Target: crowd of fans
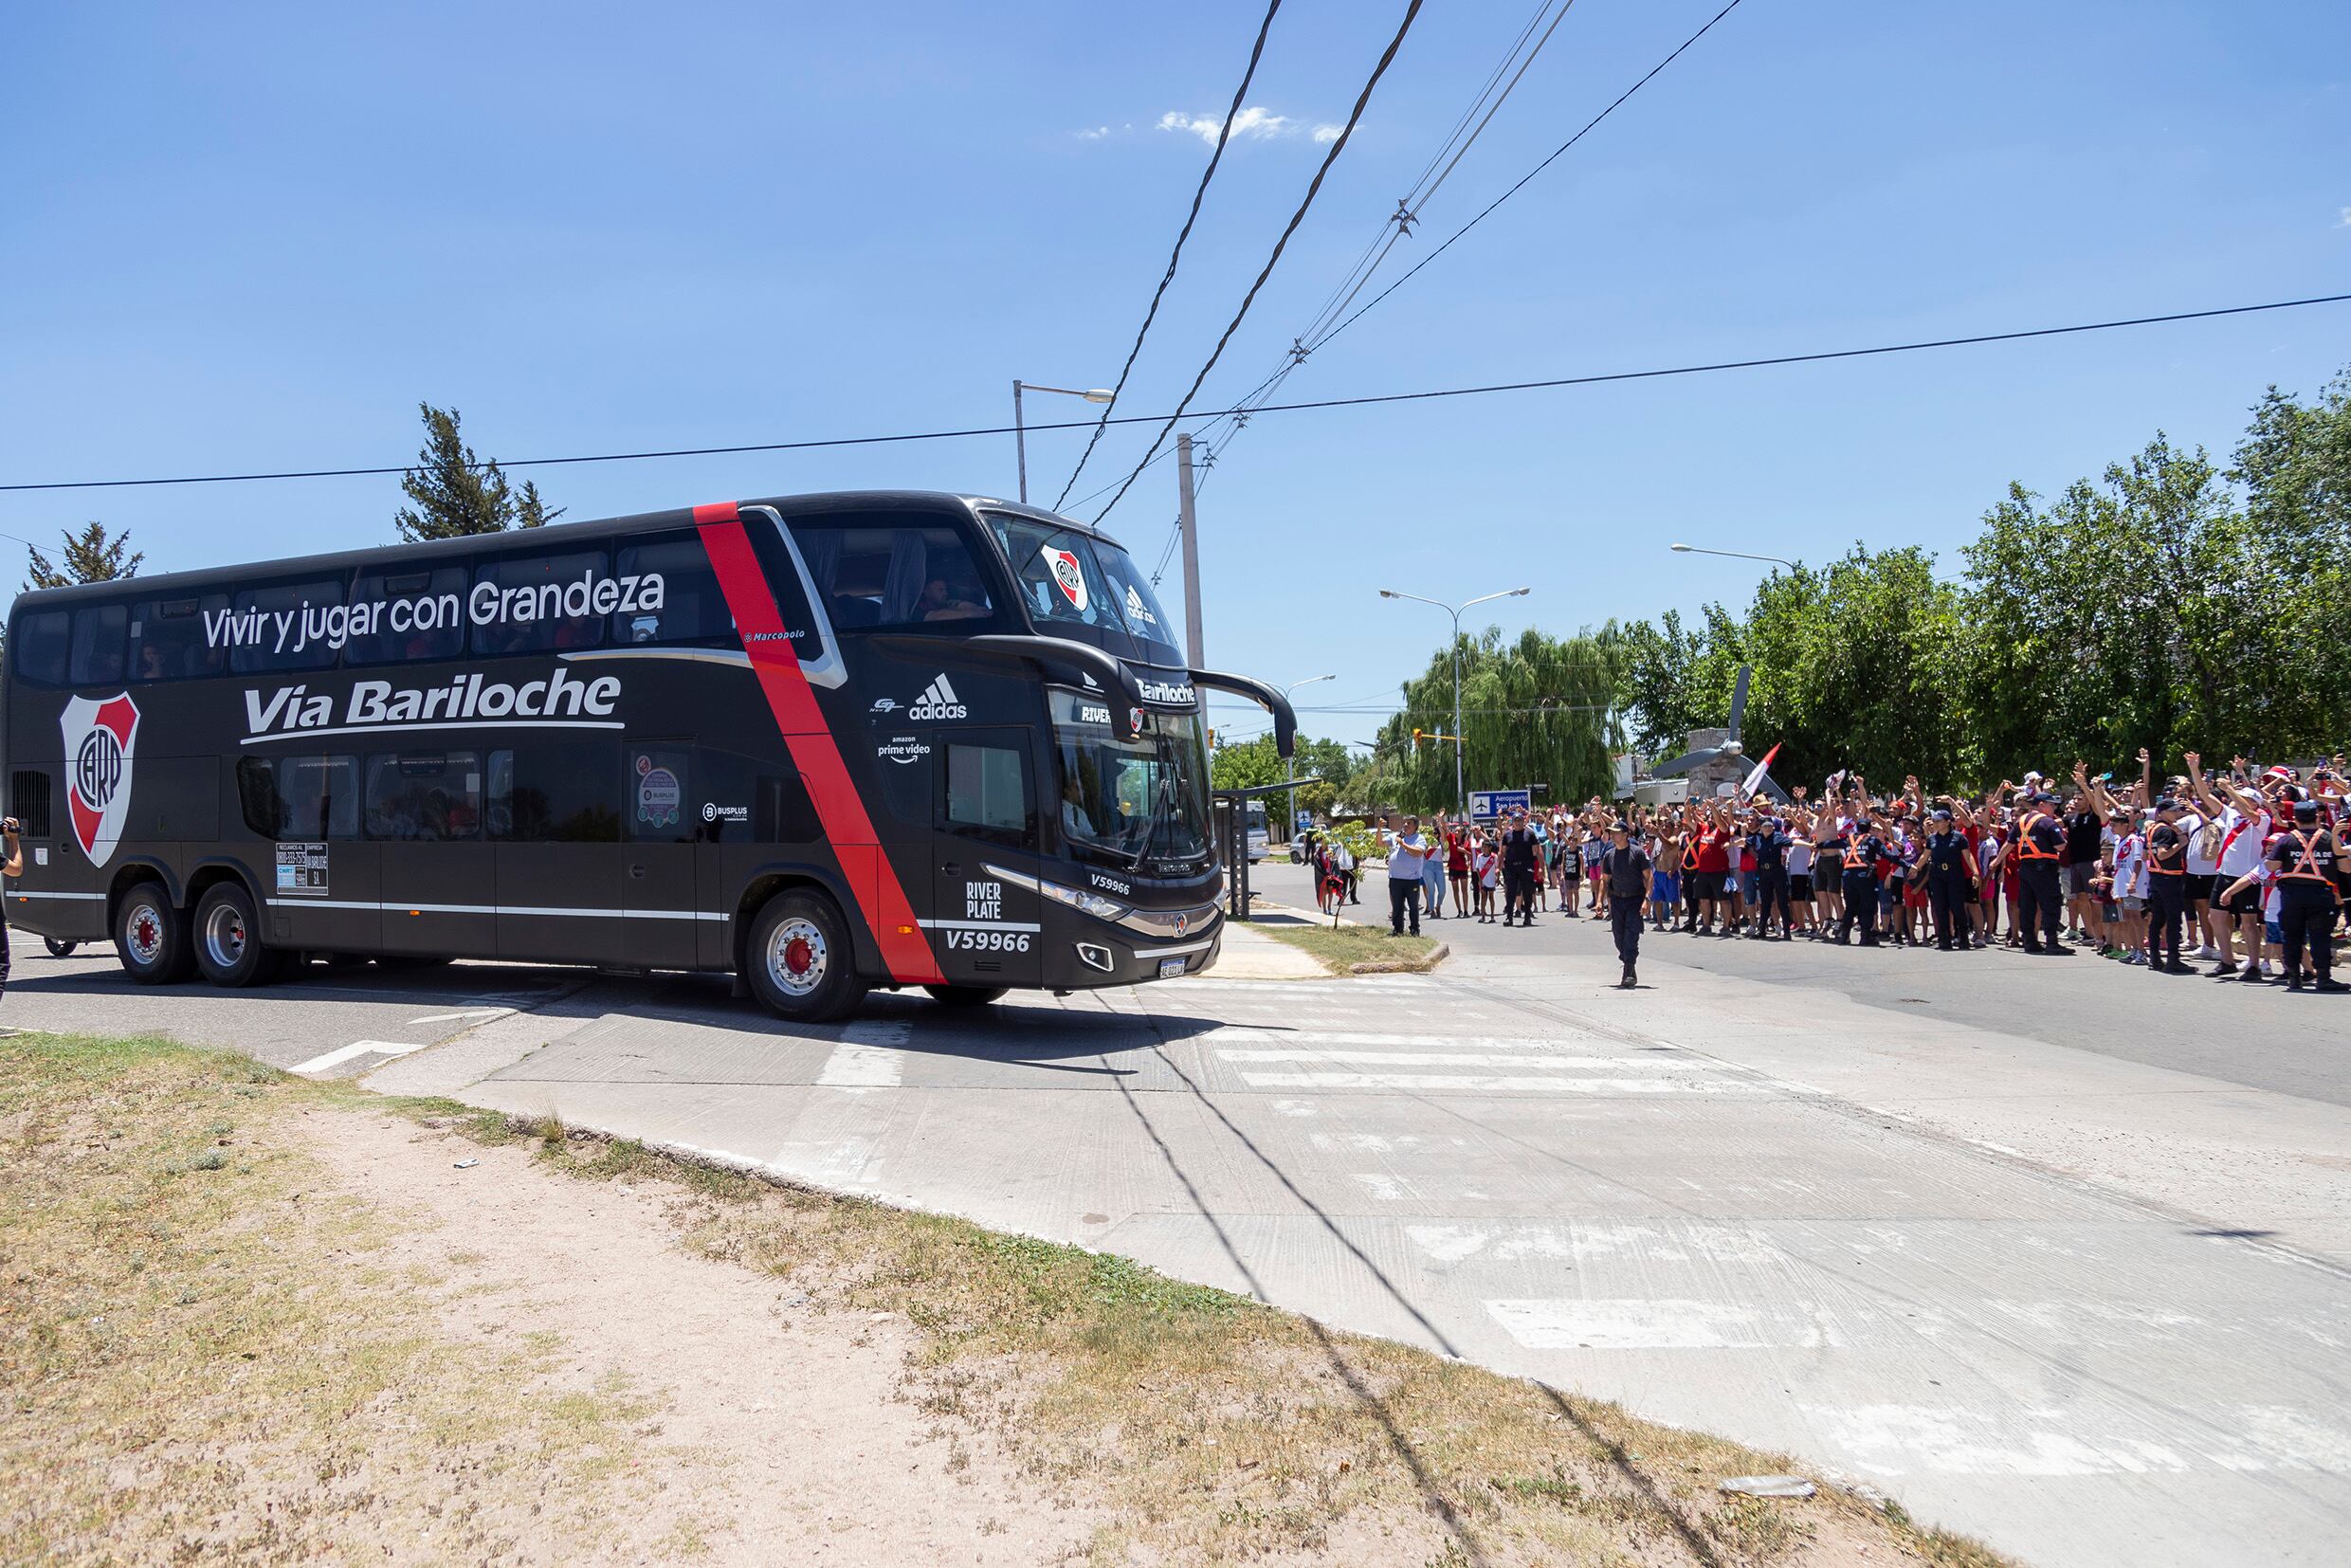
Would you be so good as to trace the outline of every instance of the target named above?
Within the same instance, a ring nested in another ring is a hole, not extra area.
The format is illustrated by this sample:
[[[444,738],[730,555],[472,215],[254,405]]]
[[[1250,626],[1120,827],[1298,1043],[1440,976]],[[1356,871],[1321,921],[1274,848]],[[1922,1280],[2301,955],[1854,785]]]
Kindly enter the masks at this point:
[[[2351,989],[2332,976],[2332,940],[2342,923],[2351,873],[2337,838],[2350,811],[2342,755],[2313,768],[2256,767],[2242,757],[2208,773],[2196,752],[2183,756],[2184,772],[2163,779],[2142,749],[2139,778],[2123,781],[2075,763],[2069,780],[2031,773],[1976,798],[1924,794],[1916,777],[1878,793],[1858,775],[1832,775],[1817,797],[1801,785],[1784,801],[1742,794],[1668,805],[1536,809],[1495,823],[1391,816],[1384,822],[1392,930],[1418,932],[1421,915],[1532,926],[1538,914],[1606,918],[1609,879],[1595,873],[1619,824],[1656,869],[1643,916],[1652,929],[1709,937],[1979,950],[1998,942],[2034,956],[2069,957],[2083,951],[2156,972],[2341,993]],[[1324,888],[1356,899],[1358,868],[1345,850],[1323,837],[1305,846]]]

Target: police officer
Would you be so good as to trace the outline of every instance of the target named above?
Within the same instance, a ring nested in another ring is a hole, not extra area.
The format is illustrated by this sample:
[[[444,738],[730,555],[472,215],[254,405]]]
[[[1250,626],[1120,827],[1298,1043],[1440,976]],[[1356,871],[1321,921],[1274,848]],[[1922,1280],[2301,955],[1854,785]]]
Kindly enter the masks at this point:
[[[1757,903],[1755,939],[1768,939],[1774,908],[1777,909],[1782,940],[1793,940],[1792,914],[1786,855],[1793,839],[1783,824],[1766,811],[1759,815],[1747,845],[1755,868]]]
[[[1623,967],[1619,989],[1632,989],[1637,985],[1636,967],[1645,904],[1652,895],[1653,863],[1647,850],[1631,844],[1628,822],[1616,818],[1609,828],[1610,846],[1596,869],[1607,880],[1609,911],[1616,950]]]
[[[1515,914],[1525,926],[1532,927],[1536,886],[1538,841],[1522,811],[1513,811],[1509,826],[1501,836],[1502,869],[1504,887],[1504,926],[1512,925]]]
[[[1954,825],[1952,810],[1939,805],[1931,814],[1932,829],[1924,843],[1926,879],[1938,950],[1946,952],[1972,946],[1971,907],[1977,866],[1972,848]]]
[[[2271,848],[2269,858],[2278,868],[2279,916],[2289,991],[2305,990],[2302,964],[2305,944],[2316,977],[2315,991],[2329,993],[2351,991],[2351,987],[2331,978],[2331,928],[2342,897],[2335,880],[2342,855],[2332,830],[2321,828],[2318,804],[2305,798],[2293,805],[2294,828],[2279,835]]]
[[[1876,865],[1886,852],[1886,843],[1866,802],[1857,807],[1844,859],[1841,890],[1845,912],[1835,939],[1839,945],[1848,945],[1856,921],[1862,924],[1861,947],[1881,946],[1877,928],[1878,905]]]
[[[2040,956],[2071,956],[2070,950],[2060,944],[2060,934],[2064,912],[2058,867],[2065,842],[2065,829],[2053,810],[2057,800],[2044,791],[2029,796],[2019,820],[2012,852],[2017,861],[2019,886],[2019,925],[2026,953]]]
[[[2189,837],[2178,825],[2181,808],[2178,799],[2166,794],[2156,801],[2157,820],[2147,836],[2149,972],[2181,975],[2193,972],[2180,958],[2180,929],[2186,914],[2186,860]]]

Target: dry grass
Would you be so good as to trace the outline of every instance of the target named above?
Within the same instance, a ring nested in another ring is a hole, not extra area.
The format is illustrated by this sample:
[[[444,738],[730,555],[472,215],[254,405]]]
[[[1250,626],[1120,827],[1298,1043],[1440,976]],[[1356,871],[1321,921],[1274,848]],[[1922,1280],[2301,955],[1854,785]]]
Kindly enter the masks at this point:
[[[521,1532],[565,1527],[610,1541],[629,1540],[626,1460],[641,1451],[652,1404],[616,1382],[570,1387],[556,1372],[559,1347],[534,1343],[504,1354],[454,1348],[436,1330],[437,1281],[378,1265],[391,1223],[327,1186],[285,1118],[327,1095],[245,1060],[160,1042],[23,1036],[0,1050],[0,1534],[9,1561],[271,1561],[328,1556],[411,1560],[505,1557]]]
[[[1251,928],[1309,954],[1333,973],[1340,975],[1379,972],[1420,973],[1434,968],[1439,941],[1427,936],[1394,937],[1384,926],[1311,924],[1273,921],[1255,921]]]

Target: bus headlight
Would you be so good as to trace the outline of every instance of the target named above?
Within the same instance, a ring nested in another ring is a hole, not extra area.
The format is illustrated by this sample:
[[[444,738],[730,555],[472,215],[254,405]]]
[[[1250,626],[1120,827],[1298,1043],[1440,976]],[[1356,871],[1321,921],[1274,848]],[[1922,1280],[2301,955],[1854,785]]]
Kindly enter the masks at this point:
[[[1040,879],[1037,884],[1039,891],[1059,903],[1103,921],[1118,921],[1130,913],[1127,907],[1089,890],[1071,888]]]

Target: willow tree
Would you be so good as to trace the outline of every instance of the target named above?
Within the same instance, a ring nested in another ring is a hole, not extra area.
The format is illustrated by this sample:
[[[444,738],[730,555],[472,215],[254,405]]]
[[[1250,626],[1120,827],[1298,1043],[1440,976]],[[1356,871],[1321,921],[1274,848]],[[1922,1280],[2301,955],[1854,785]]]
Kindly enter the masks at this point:
[[[1468,791],[1544,785],[1552,801],[1577,801],[1609,792],[1613,778],[1613,656],[1597,638],[1582,634],[1559,640],[1531,629],[1507,645],[1498,629],[1489,629],[1479,637],[1463,636],[1460,647],[1464,783]],[[1404,708],[1382,727],[1378,750],[1395,761],[1392,783],[1399,805],[1417,810],[1451,810],[1455,804],[1454,741],[1454,648],[1438,649],[1424,674],[1404,684]]]

